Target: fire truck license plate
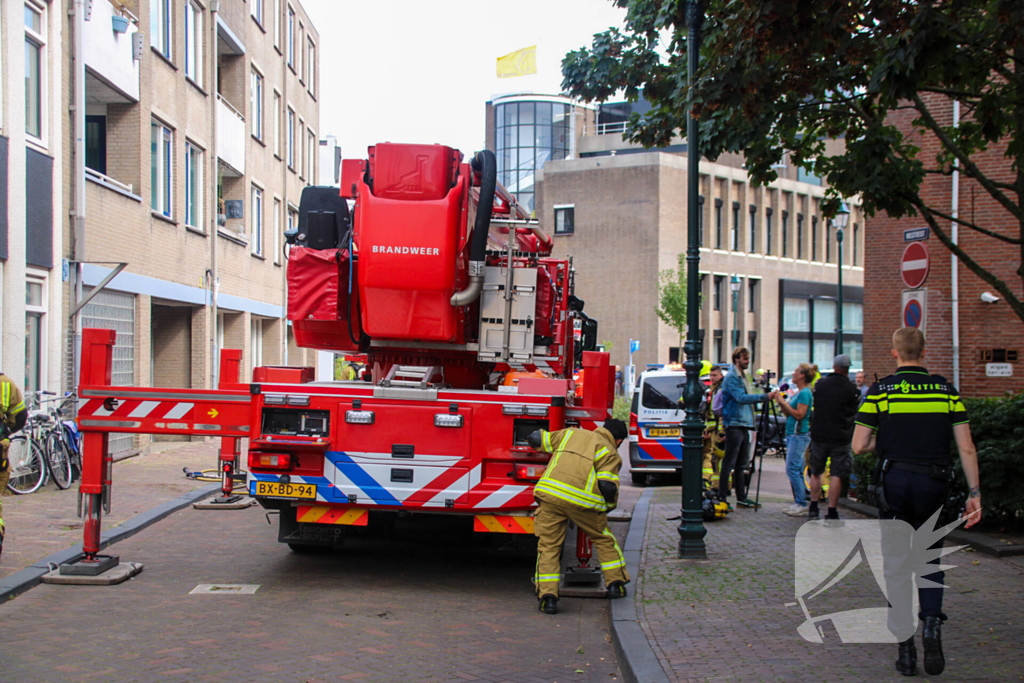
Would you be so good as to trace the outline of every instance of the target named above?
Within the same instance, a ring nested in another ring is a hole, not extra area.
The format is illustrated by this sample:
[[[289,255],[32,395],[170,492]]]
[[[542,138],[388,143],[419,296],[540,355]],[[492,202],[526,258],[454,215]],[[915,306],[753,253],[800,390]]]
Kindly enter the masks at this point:
[[[653,437],[677,437],[681,434],[679,428],[654,428],[648,430],[648,436]]]
[[[290,483],[286,484],[274,482],[257,482],[256,491],[256,496],[267,496],[287,498],[310,499],[315,499],[316,493],[316,487],[311,484],[294,484]]]

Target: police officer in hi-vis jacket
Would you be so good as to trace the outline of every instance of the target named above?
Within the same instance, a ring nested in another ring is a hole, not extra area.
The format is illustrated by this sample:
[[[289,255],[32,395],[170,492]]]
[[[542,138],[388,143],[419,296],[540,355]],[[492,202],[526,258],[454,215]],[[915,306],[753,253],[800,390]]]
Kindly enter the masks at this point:
[[[629,582],[624,556],[607,525],[607,511],[615,508],[618,493],[619,473],[622,463],[617,448],[628,435],[627,427],[620,419],[610,419],[593,432],[581,429],[566,429],[553,432],[537,430],[528,437],[529,446],[552,454],[546,470],[535,486],[534,495],[539,505],[534,518],[535,534],[538,538],[538,555],[535,581],[540,610],[548,614],[556,614],[561,567],[561,557],[568,521],[573,521],[588,537],[596,550],[610,598],[620,598],[626,595],[625,584]]]

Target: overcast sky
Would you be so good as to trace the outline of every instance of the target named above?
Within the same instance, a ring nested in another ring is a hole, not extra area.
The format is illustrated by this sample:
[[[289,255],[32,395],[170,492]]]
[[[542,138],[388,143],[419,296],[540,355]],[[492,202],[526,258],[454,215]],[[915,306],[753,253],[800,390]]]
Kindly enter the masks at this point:
[[[485,102],[494,96],[514,92],[559,93],[561,80],[560,63],[566,52],[590,44],[592,35],[613,26],[622,26],[625,13],[606,0],[516,0],[508,3],[491,0],[374,0],[301,0],[320,35],[320,136],[336,135],[345,158],[363,158],[368,146],[382,141],[444,144],[460,149],[467,157],[484,145]],[[538,74],[524,77],[497,79],[496,60],[499,56],[536,43]]]

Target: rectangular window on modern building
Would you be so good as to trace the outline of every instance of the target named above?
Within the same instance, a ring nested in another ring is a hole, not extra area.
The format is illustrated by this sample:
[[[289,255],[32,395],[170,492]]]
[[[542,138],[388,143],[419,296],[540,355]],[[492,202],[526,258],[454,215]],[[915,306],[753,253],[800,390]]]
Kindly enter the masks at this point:
[[[756,250],[757,233],[756,228],[756,217],[757,209],[756,205],[749,205],[749,240],[748,251],[755,254]]]
[[[273,143],[274,153],[279,159],[281,155],[281,141],[282,133],[280,124],[281,120],[282,99],[280,93],[275,90],[273,94],[273,114],[272,118],[273,128]]]
[[[295,113],[290,107],[287,111],[286,150],[287,165],[290,169],[295,170]]]
[[[263,256],[263,190],[254,184],[251,189],[251,246],[252,254],[258,256]]]
[[[307,129],[306,172],[306,181],[307,185],[315,185],[316,160],[318,148],[316,135],[314,131]]]
[[[262,27],[264,23],[264,0],[250,0],[251,6],[251,15]]]
[[[24,7],[25,41],[25,133],[41,142],[45,136],[45,127],[46,91],[45,85],[46,77],[46,22],[45,7],[28,1]]]
[[[765,254],[770,255],[772,254],[773,226],[773,209],[767,206],[765,214]]]
[[[263,319],[252,317],[250,321],[250,359],[251,371],[263,365]]]
[[[827,299],[815,299],[813,302],[813,332],[821,334],[833,334],[836,329],[836,305],[835,301]]]
[[[203,192],[203,157],[202,150],[186,141],[185,168],[185,224],[201,231],[204,227],[202,202]]]
[[[796,254],[796,258],[800,259],[804,258],[804,215],[801,213],[797,213],[797,222],[796,231],[797,235]]]
[[[722,214],[723,202],[721,199],[715,199],[715,249],[722,249],[723,229],[722,222],[723,218]]]
[[[858,266],[859,246],[859,227],[857,223],[854,222],[852,232],[852,257],[851,266]]]
[[[752,279],[748,279],[748,303],[747,310],[752,313],[756,312],[758,286],[759,280],[751,278]]]
[[[316,47],[311,38],[307,45],[307,57],[306,61],[307,75],[307,90],[311,96],[316,97],[315,83],[316,79]]]
[[[825,240],[824,263],[831,263],[831,247],[832,225],[832,220],[827,220],[825,224]]]
[[[295,13],[290,4],[287,9],[287,22],[286,26],[287,34],[287,61],[289,66],[295,71]]]
[[[166,217],[172,217],[173,213],[173,131],[168,127],[154,120],[151,124],[151,160],[150,169],[151,191],[151,208],[156,212]]]
[[[713,283],[714,290],[713,293],[713,310],[718,311],[722,310],[722,297],[725,277],[720,275],[715,275]]]
[[[554,208],[554,233],[566,235],[574,233],[574,205],[556,206]]]
[[[86,167],[101,174],[106,175],[106,115],[86,115]]]
[[[303,52],[305,44],[305,31],[303,23],[300,21],[298,24],[298,33],[296,49],[297,49],[298,72],[300,83],[305,83],[306,79],[306,66]]]
[[[781,235],[782,243],[781,254],[783,258],[789,258],[789,228],[788,223],[789,215],[788,211],[782,210]]]
[[[273,38],[275,49],[276,47],[280,53],[281,39],[281,3],[280,5],[281,0],[272,0],[272,6],[274,14],[273,21]]]
[[[814,261],[818,259],[818,218],[816,215],[812,215],[811,240],[811,251],[810,260]]]
[[[699,232],[699,247],[705,247],[705,222],[704,218],[705,202],[705,197],[700,194],[699,199],[698,232]]]
[[[43,389],[45,378],[44,367],[47,356],[47,327],[45,323],[47,312],[47,290],[45,275],[30,275],[26,285],[25,374],[23,388],[24,393]]]
[[[739,251],[740,247],[740,242],[739,238],[740,232],[740,206],[739,202],[732,202],[732,226],[730,238],[731,250],[734,251]]]
[[[281,220],[282,204],[281,200],[275,197],[273,203],[273,229],[274,233],[273,240],[273,247],[274,251],[273,260],[274,263],[280,265],[281,261]]]
[[[793,372],[801,363],[810,362],[811,355],[810,350],[810,341],[807,339],[783,339],[783,357],[781,373],[786,374]]]
[[[185,75],[202,88],[203,77],[203,17],[202,10],[193,0],[189,0],[185,4]]]
[[[150,31],[151,45],[163,56],[169,60],[172,59],[173,31],[173,5],[171,0],[150,0]]]
[[[254,67],[251,71],[250,88],[250,111],[251,135],[255,138],[262,141],[264,139],[263,122],[263,101],[264,77]]]
[[[720,329],[714,330],[713,345],[713,354],[715,363],[720,363],[724,362],[725,353],[724,352],[724,331]]]

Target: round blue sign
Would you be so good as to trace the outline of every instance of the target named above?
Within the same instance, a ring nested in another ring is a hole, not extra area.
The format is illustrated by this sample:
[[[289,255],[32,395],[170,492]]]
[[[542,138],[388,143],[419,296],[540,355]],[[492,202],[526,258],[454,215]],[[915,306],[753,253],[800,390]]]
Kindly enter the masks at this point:
[[[904,310],[904,325],[907,327],[911,327],[916,328],[920,326],[922,319],[922,308],[920,302],[912,299],[913,300],[908,301]]]

